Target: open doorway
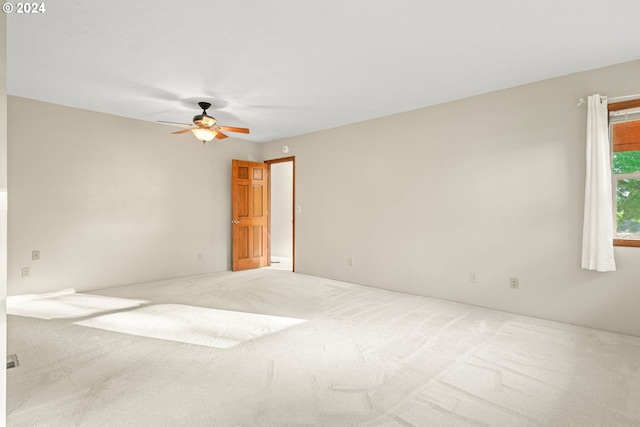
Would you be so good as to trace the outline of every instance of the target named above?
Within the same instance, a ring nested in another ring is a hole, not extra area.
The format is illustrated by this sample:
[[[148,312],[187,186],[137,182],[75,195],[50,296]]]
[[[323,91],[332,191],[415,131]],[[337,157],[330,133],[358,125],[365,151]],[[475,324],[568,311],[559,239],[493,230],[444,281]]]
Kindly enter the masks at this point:
[[[295,200],[295,157],[264,161],[268,166],[269,188],[269,251],[271,268],[291,271],[295,271],[295,216],[294,212]]]

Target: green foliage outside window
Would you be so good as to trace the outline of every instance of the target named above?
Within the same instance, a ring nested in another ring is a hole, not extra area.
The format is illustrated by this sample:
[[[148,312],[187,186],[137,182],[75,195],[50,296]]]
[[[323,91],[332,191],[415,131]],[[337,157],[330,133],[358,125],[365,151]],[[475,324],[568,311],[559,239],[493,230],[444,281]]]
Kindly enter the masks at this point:
[[[640,179],[618,179],[616,193],[617,206],[616,213],[617,233],[640,233]],[[613,152],[613,174],[625,174],[640,171],[640,151]]]

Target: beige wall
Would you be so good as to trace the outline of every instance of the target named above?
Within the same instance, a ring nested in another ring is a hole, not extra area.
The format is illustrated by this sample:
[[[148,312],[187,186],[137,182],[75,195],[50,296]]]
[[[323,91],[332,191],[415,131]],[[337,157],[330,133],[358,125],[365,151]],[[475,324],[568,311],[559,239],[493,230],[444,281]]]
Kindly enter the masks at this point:
[[[465,99],[433,107],[265,144],[263,158],[277,158],[284,143],[290,145],[290,155],[296,156],[296,204],[303,207],[296,219],[296,268],[298,272],[445,299],[640,336],[640,248],[616,248],[618,272],[599,273],[580,270],[580,258],[584,181],[586,108],[576,106],[578,99],[596,92],[613,97],[639,93],[640,60]],[[509,277],[519,277],[520,289],[509,289]],[[477,273],[477,284],[469,283],[469,272]],[[350,268],[347,261],[351,256],[354,262]]]
[[[37,293],[70,288],[85,290],[151,280],[226,270],[230,264],[230,159],[260,158],[259,145],[229,138],[205,146],[190,135],[172,136],[170,127],[9,96],[9,185],[11,189],[9,217],[9,294]],[[31,268],[31,278],[21,278],[22,267]],[[40,250],[40,261],[31,261],[31,250]]]

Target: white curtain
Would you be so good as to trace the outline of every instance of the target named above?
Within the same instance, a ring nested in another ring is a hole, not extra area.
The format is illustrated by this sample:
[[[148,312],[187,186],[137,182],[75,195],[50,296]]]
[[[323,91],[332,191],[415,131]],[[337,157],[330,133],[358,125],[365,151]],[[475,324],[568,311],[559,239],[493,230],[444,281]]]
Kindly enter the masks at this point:
[[[590,270],[605,271],[616,271],[613,246],[613,222],[612,189],[610,151],[608,132],[608,115],[606,98],[597,94],[588,97],[587,135],[586,144],[586,174],[582,255],[582,268]]]

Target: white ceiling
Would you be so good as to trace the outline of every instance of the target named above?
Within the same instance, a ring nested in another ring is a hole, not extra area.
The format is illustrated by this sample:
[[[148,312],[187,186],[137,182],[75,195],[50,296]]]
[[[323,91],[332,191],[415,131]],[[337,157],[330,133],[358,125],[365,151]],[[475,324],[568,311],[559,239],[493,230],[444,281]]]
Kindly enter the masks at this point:
[[[153,0],[47,0],[45,13],[34,15],[8,14],[8,94],[149,121],[164,120],[189,123],[198,110],[197,101],[210,101],[214,107],[209,111],[222,125],[249,127],[252,133],[238,138],[263,142],[402,112],[509,87],[640,58],[640,0],[595,1],[575,0],[395,0],[329,0],[315,1],[293,0],[189,0],[185,1]]]

